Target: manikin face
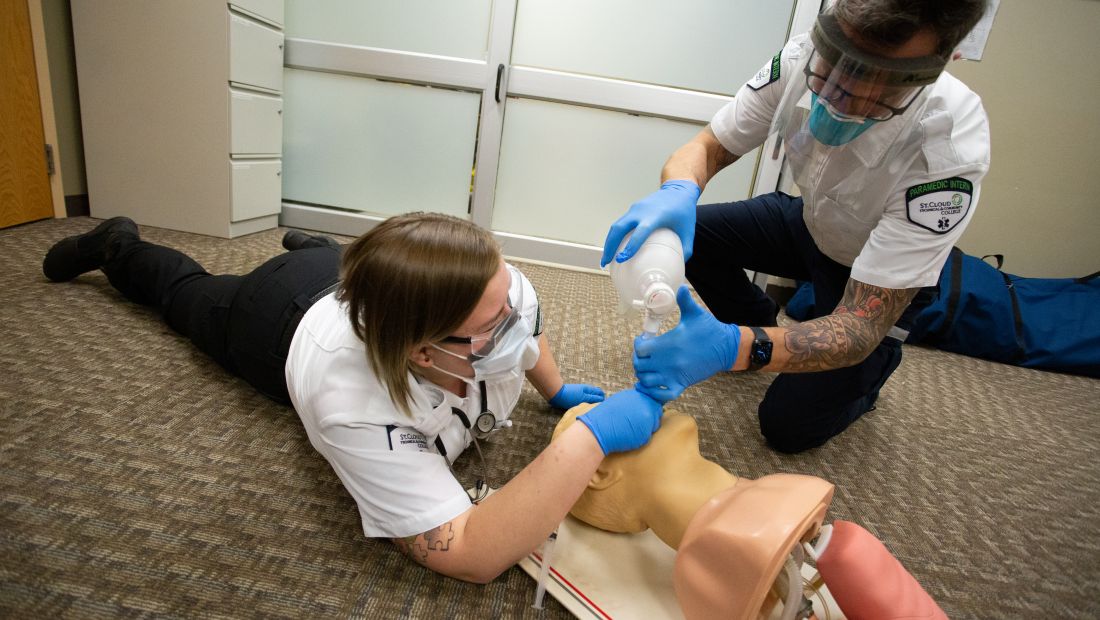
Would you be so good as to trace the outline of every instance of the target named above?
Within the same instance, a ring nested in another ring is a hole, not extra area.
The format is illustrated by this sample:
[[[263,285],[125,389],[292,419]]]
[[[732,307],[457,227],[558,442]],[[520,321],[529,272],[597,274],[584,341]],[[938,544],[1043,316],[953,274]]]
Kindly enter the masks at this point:
[[[692,467],[706,460],[699,454],[698,429],[693,417],[681,414],[666,412],[657,431],[643,448],[623,453],[614,453],[605,457],[584,492],[571,511],[575,517],[598,528],[615,532],[641,532],[649,527],[644,518],[653,504],[661,499],[657,495],[666,487],[661,481],[668,481],[672,484],[681,484]],[[564,414],[554,431],[554,438],[563,432],[577,417],[596,405],[589,404],[575,407]]]

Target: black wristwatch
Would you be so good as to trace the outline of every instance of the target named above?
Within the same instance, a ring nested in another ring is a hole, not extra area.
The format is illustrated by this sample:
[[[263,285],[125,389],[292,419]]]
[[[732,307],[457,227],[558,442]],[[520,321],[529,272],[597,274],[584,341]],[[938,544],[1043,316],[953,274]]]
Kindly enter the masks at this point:
[[[756,371],[770,363],[773,349],[773,343],[764,330],[758,327],[749,327],[754,335],[754,340],[750,348],[749,363],[748,371]]]

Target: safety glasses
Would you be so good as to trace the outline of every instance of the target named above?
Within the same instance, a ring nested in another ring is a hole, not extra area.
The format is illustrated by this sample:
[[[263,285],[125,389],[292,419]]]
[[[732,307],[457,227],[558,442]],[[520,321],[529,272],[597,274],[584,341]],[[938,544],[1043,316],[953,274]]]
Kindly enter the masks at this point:
[[[494,326],[482,333],[470,336],[448,336],[442,339],[442,342],[461,344],[467,344],[471,345],[470,361],[488,357],[494,350],[508,332],[518,321],[520,317],[519,310],[522,306],[522,284],[516,285],[519,281],[512,267],[508,266],[510,279],[509,284],[509,291],[505,313]]]

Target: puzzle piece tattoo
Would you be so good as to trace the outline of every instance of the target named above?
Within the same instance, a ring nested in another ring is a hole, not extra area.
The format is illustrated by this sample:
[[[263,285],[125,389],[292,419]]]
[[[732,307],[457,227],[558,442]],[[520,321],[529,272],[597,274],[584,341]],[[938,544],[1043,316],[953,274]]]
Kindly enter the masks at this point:
[[[426,564],[428,559],[428,551],[435,551],[443,552],[448,550],[451,542],[455,536],[450,521],[438,527],[420,534],[406,537],[392,539],[401,551],[420,564]]]

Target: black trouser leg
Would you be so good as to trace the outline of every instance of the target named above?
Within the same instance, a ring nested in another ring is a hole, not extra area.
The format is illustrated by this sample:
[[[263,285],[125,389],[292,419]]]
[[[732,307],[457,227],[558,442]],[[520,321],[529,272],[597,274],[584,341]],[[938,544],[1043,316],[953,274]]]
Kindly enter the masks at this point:
[[[242,281],[242,277],[235,275],[211,275],[190,257],[177,250],[125,236],[111,249],[108,260],[102,268],[112,285],[128,299],[137,303],[157,307],[168,324],[176,331],[187,337],[201,350],[232,371],[225,353],[226,323],[229,307]]]
[[[289,402],[285,378],[285,363],[291,340],[303,314],[316,300],[316,295],[337,281],[339,269],[339,248],[325,244],[319,247],[298,249],[272,258],[245,277],[228,311],[227,356],[235,372],[263,394],[280,402]]]
[[[822,445],[829,439],[845,430],[848,426],[872,408],[883,385],[900,363],[902,357],[901,342],[888,338],[862,362],[853,366],[827,371],[808,373],[781,373],[770,385],[758,409],[760,429],[770,446],[781,452],[794,453]]]
[[[317,294],[338,281],[339,249],[328,245],[285,253],[271,259],[247,275],[210,275],[195,261],[179,251],[132,238],[120,240],[103,268],[113,286],[133,302],[157,307],[171,327],[191,340],[198,348],[262,393],[280,402],[288,402],[284,373],[285,361],[291,338],[303,314],[315,300]]]
[[[693,256],[687,265],[687,276],[715,316],[723,321],[745,325],[774,325],[775,304],[746,278],[744,268],[788,278],[813,281],[815,296],[815,318],[830,314],[842,298],[851,270],[821,253],[804,225],[801,200],[777,192],[741,202],[699,206]],[[770,445],[783,452],[796,452],[821,445],[872,408],[882,386],[901,361],[901,343],[888,337],[859,365],[816,373],[782,373],[773,381],[759,407],[760,429]],[[905,330],[921,306],[916,301],[897,324]]]
[[[774,325],[778,307],[761,289],[753,284],[745,273],[746,269],[794,279],[809,279],[807,261],[800,251],[806,240],[799,237],[799,230],[790,220],[794,217],[801,217],[801,200],[779,193],[732,203],[702,205],[697,208],[697,224],[692,258],[686,263],[686,276],[713,314],[722,322],[759,326]]]
[[[773,381],[758,409],[760,429],[770,445],[781,452],[794,453],[822,445],[829,439],[845,430],[849,425],[874,407],[881,389],[902,361],[902,341],[888,336],[862,361],[850,367],[811,373],[782,373]],[[842,298],[851,270],[845,267],[844,275],[813,270],[815,297],[814,319],[830,314]],[[930,291],[922,290],[895,324],[902,330],[909,330],[916,316],[931,300]]]

